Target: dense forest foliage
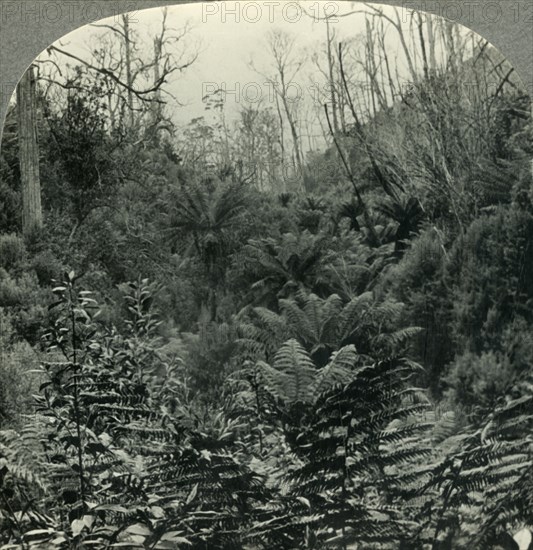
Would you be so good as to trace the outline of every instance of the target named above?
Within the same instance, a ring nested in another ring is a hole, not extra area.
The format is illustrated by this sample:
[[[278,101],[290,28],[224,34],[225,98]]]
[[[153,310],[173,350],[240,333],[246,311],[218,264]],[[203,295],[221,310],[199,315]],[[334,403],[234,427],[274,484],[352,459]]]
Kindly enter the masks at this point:
[[[194,119],[186,128],[169,130],[168,109],[156,88],[151,103],[120,88],[116,78],[81,63],[69,66],[68,79],[58,87],[43,78],[36,83],[43,226],[23,232],[17,112],[13,104],[5,121],[0,162],[0,546],[6,549],[99,548],[296,549],[385,549],[518,548],[510,535],[533,524],[533,197],[530,98],[500,53],[474,34],[463,39],[452,23],[416,24],[408,88],[379,56],[385,14],[369,13],[366,34],[356,43],[339,43],[330,34],[318,58],[331,85],[331,100],[316,106],[328,139],[322,150],[305,150],[296,104],[287,105],[283,84],[274,103],[243,105],[235,124]],[[288,37],[273,33],[269,44],[280,76],[290,73]],[[225,104],[217,93],[208,105],[222,114]],[[365,85],[357,89],[356,70],[365,75]],[[364,51],[363,66],[351,53]],[[434,60],[440,47],[444,62]]]

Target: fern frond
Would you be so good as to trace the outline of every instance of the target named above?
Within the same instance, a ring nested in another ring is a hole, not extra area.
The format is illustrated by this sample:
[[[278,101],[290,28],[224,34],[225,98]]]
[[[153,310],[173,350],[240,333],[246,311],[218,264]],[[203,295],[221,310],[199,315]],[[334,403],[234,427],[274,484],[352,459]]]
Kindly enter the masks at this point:
[[[315,376],[316,370],[306,350],[295,340],[292,339],[284,343],[275,356],[273,368],[263,364],[263,371],[269,383],[269,387],[276,397],[289,404],[300,402],[307,402],[310,397],[310,388]]]
[[[310,388],[310,392],[314,400],[322,393],[326,391],[331,387],[337,385],[346,384],[354,377],[353,368],[358,359],[357,353],[354,345],[342,347],[338,352],[334,352],[328,364],[318,371]]]

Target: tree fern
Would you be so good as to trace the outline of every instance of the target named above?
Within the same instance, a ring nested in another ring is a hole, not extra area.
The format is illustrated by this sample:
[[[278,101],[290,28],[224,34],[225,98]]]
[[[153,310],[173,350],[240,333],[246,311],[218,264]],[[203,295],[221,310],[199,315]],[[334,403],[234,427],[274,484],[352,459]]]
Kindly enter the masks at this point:
[[[433,464],[422,469],[428,481],[417,490],[425,501],[420,510],[423,528],[420,534],[423,542],[431,544],[432,548],[439,549],[451,544],[458,548],[474,547],[479,548],[489,547],[499,535],[532,523],[531,508],[531,482],[533,443],[530,436],[533,421],[531,385],[525,382],[522,396],[510,400],[496,409],[489,418],[475,426],[468,426],[447,438],[443,437],[451,431],[445,424],[435,433],[443,440],[435,452],[442,453]],[[462,516],[461,525],[456,520],[460,509]]]
[[[259,357],[268,361],[272,358],[273,350],[278,348],[287,337],[294,338],[304,346],[318,366],[324,366],[329,360],[331,353],[347,345],[354,345],[360,354],[370,354],[376,357],[384,357],[398,353],[404,349],[412,337],[421,330],[416,327],[398,328],[400,316],[403,310],[403,304],[390,300],[379,302],[371,292],[364,293],[343,304],[339,295],[333,294],[325,298],[299,291],[293,298],[279,300],[279,314],[264,308],[251,308],[238,320],[242,337],[239,341],[247,353],[246,358]]]
[[[311,385],[310,393],[314,402],[323,393],[333,386],[337,386],[348,383],[354,377],[354,366],[358,364],[358,357],[354,346],[345,346],[338,351],[333,353],[330,360],[326,366],[318,370]]]
[[[414,525],[403,518],[388,504],[387,487],[394,477],[387,469],[425,456],[429,449],[407,442],[428,427],[419,422],[407,428],[389,428],[391,423],[416,415],[426,409],[427,403],[417,401],[418,390],[405,388],[405,377],[413,372],[413,366],[400,360],[391,360],[351,371],[351,382],[331,387],[322,394],[304,421],[305,429],[294,428],[298,435],[294,438],[295,451],[304,459],[304,465],[289,474],[293,494],[305,497],[310,502],[312,519],[311,524],[324,548],[333,543],[344,548],[353,543],[395,543],[409,537]],[[350,352],[345,359],[353,361]],[[415,397],[410,403],[409,396]]]
[[[274,361],[273,366],[263,363],[260,364],[261,371],[268,387],[274,395],[284,403],[290,405],[306,402],[309,400],[311,385],[315,376],[316,370],[309,356],[303,347],[296,340],[292,339],[284,343],[276,354]]]
[[[328,247],[328,237],[324,235],[314,235],[306,231],[297,234],[285,233],[278,239],[253,239],[248,242],[241,252],[235,259],[239,279],[245,279],[255,297],[252,301],[257,305],[273,306],[279,298],[284,298],[292,295],[300,289],[304,288],[314,291],[323,288],[325,282],[324,277],[327,264],[332,255]]]

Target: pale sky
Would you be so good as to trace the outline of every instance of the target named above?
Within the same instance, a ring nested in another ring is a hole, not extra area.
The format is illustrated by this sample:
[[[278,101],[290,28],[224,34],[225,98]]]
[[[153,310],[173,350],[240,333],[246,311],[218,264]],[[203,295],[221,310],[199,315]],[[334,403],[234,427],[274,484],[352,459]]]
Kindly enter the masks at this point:
[[[199,57],[192,66],[182,73],[172,74],[166,87],[184,106],[180,106],[169,97],[167,111],[178,126],[183,126],[195,117],[204,116],[209,121],[213,111],[206,111],[202,99],[206,92],[223,86],[228,91],[225,108],[227,120],[231,120],[246,97],[253,99],[258,94],[274,107],[273,95],[264,78],[248,67],[251,59],[257,68],[267,71],[270,59],[266,46],[268,31],[279,29],[295,35],[295,53],[308,59],[296,79],[305,101],[313,103],[313,86],[323,85],[323,80],[311,58],[326,40],[326,23],[319,19],[326,13],[333,17],[330,26],[337,40],[350,40],[365,31],[365,16],[360,11],[366,9],[361,3],[312,1],[303,2],[307,16],[296,2],[266,1],[228,2],[186,4],[168,7],[167,26],[178,30],[188,23],[192,27],[184,42],[192,51],[199,48]],[[85,26],[63,37],[60,42],[63,49],[88,60],[99,36],[108,30]],[[148,60],[152,50],[151,36],[159,31],[163,7],[134,12],[130,18],[130,26],[144,40]],[[400,67],[399,74],[406,74],[402,67],[404,63],[397,33],[387,22],[388,29],[386,42],[390,49],[390,61]],[[410,12],[399,8],[403,27],[407,31],[412,21]],[[375,5],[394,18],[394,7]],[[116,23],[113,17],[99,22],[111,25]],[[345,17],[340,16],[352,11],[357,12]]]
[[[305,7],[311,16],[305,14],[296,2],[253,2],[195,3],[168,7],[167,25],[178,29],[189,23],[192,27],[186,41],[192,49],[199,46],[200,54],[196,62],[182,74],[173,74],[167,87],[186,106],[177,108],[173,114],[176,121],[184,122],[193,117],[204,115],[203,94],[215,85],[222,86],[224,82],[227,90],[241,91],[240,97],[261,93],[264,98],[269,98],[269,87],[264,85],[264,79],[248,67],[251,59],[258,69],[268,64],[265,43],[267,32],[276,28],[296,35],[296,51],[310,55],[326,37],[326,24],[318,19],[325,13],[335,13],[337,4],[332,2],[306,2]],[[64,48],[85,59],[89,58],[92,45],[96,43],[96,37],[106,31],[87,26],[72,32],[61,39]],[[129,25],[145,38],[159,30],[162,16],[162,7],[133,12]],[[363,16],[354,15],[349,17],[339,17],[330,24],[341,37],[352,36],[365,30]],[[304,68],[306,76],[316,69],[309,60]],[[342,4],[343,13],[353,10],[351,1]],[[228,93],[228,110],[238,95]],[[303,78],[302,89],[311,85],[313,79]],[[115,22],[113,17],[99,22],[111,25]]]

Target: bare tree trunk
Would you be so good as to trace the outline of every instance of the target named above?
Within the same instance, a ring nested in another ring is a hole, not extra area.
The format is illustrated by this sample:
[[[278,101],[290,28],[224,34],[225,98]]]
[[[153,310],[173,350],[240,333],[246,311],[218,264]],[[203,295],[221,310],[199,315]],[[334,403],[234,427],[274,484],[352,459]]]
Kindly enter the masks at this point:
[[[296,122],[293,117],[291,113],[287,98],[284,94],[281,98],[285,111],[291,133],[293,143],[294,155],[299,178],[300,182],[303,188],[303,165],[298,131],[296,126]]]
[[[428,81],[429,73],[428,60],[427,56],[426,49],[425,39],[423,31],[423,20],[422,16],[419,11],[418,16],[418,29],[420,45],[422,54],[423,64],[423,68],[424,78]]]
[[[154,95],[155,100],[152,105],[152,135],[151,137],[154,145],[159,145],[159,126],[162,120],[161,94],[161,90],[157,89]],[[154,66],[153,70],[154,74],[154,83],[158,82],[160,78],[160,67],[159,67],[162,49],[162,42],[158,36],[154,40]]]
[[[270,35],[269,42],[269,46],[273,59],[276,71],[279,78],[279,87],[275,88],[275,92],[279,98],[281,106],[276,98],[276,103],[281,122],[281,107],[283,107],[291,135],[293,144],[293,163],[298,172],[300,187],[302,190],[304,185],[303,162],[303,158],[297,124],[298,124],[297,117],[290,108],[290,100],[288,96],[288,90],[294,78],[301,68],[303,62],[290,59],[293,46],[293,41],[288,34],[280,32],[275,32]]]
[[[455,47],[455,40],[453,34],[453,22],[449,21],[444,21],[444,32],[445,40],[447,45],[448,57],[448,65],[455,75],[457,72],[457,55]]]
[[[381,54],[385,63],[386,73],[390,89],[391,103],[394,103],[396,96],[396,87],[392,77],[389,60],[388,53],[388,49],[385,44],[385,36],[386,32],[383,24],[383,20],[381,20],[380,31],[378,38],[378,44],[381,49]],[[401,86],[400,82],[398,85]]]
[[[276,108],[279,120],[279,129],[280,135],[279,139],[281,151],[281,157],[282,169],[285,162],[285,147],[284,126],[284,122],[279,102],[279,98],[277,92],[275,95]],[[287,192],[287,184],[285,176],[283,179],[284,183],[284,191]]]
[[[133,94],[132,92],[133,84],[131,58],[131,44],[128,14],[124,14],[122,17],[123,24],[125,55],[126,81],[128,88],[127,92],[130,117],[130,127],[134,126],[135,119],[133,107]]]
[[[374,22],[366,18],[366,49],[365,64],[364,66],[367,73],[368,88],[370,96],[374,117],[378,110],[378,104],[380,109],[384,109],[387,107],[386,100],[383,95],[378,78],[378,68],[376,63],[374,29],[375,31]]]
[[[26,235],[33,230],[42,226],[42,218],[39,161],[39,151],[37,139],[37,116],[35,86],[35,78],[32,65],[24,74],[17,87],[18,138],[19,142],[19,159],[21,178],[23,212],[22,213],[23,231]]]
[[[330,29],[329,18],[326,16],[327,46],[328,72],[329,76],[329,83],[331,98],[331,102],[333,122],[333,126],[335,133],[339,133],[339,128],[337,112],[337,105],[335,83],[333,73],[333,66],[332,43],[334,39],[331,35]]]
[[[428,40],[429,52],[430,69],[434,74],[437,69],[437,64],[435,50],[435,39],[433,27],[433,22],[432,18],[426,15],[426,24]]]

